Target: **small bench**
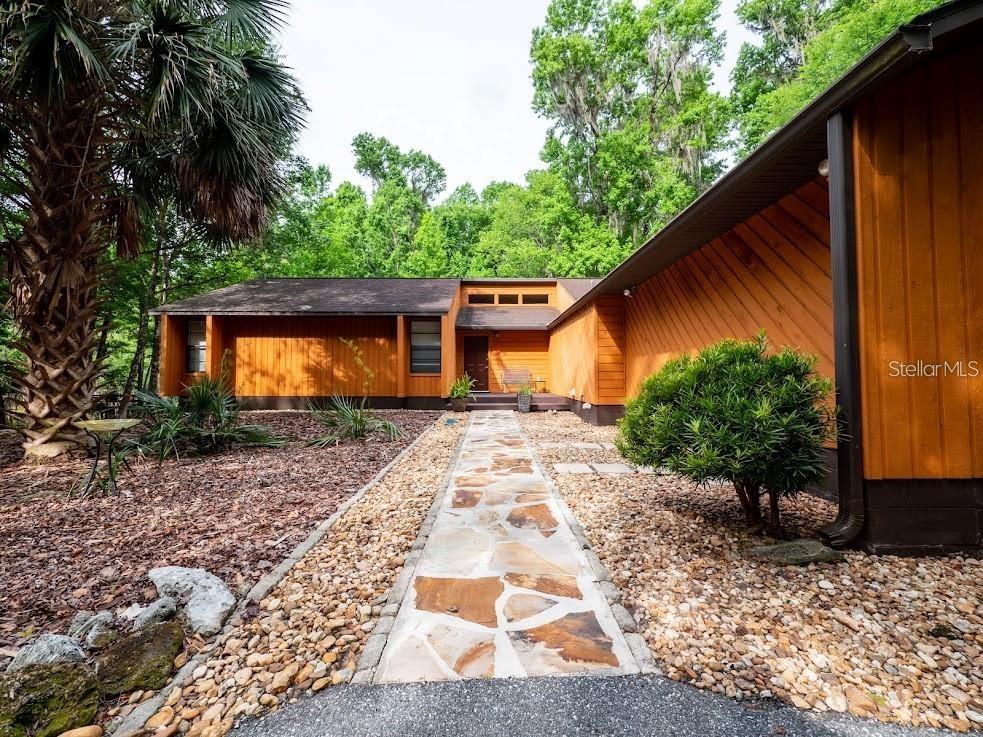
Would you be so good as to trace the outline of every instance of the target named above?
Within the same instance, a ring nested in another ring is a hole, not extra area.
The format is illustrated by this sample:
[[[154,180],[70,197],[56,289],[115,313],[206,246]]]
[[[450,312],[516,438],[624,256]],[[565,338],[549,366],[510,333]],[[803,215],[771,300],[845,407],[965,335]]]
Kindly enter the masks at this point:
[[[532,388],[532,381],[531,372],[525,368],[507,368],[502,373],[501,379],[504,390],[507,392],[517,391],[523,384]]]

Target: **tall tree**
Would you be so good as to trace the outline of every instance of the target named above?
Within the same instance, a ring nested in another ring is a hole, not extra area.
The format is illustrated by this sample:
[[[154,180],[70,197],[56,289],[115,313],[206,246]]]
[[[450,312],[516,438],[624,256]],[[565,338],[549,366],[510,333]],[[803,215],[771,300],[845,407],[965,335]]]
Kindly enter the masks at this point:
[[[410,189],[426,204],[430,204],[434,197],[442,192],[446,186],[446,173],[443,167],[430,155],[415,149],[404,152],[384,137],[378,137],[366,132],[358,134],[353,140],[352,148],[356,158],[355,167],[356,171],[370,179],[377,190],[387,183],[398,183]]]
[[[549,171],[532,171],[527,176],[527,186],[493,184],[483,194],[491,216],[490,222],[471,251],[470,274],[478,276],[520,277],[541,277],[558,276],[585,277],[605,274],[626,255],[626,249],[606,223],[597,223],[591,214],[580,211],[566,184],[557,173]]]
[[[84,442],[84,435],[72,425],[91,409],[101,367],[96,348],[100,290],[109,255],[136,255],[158,201],[170,198],[184,217],[202,223],[215,238],[253,239],[263,232],[269,208],[283,187],[279,166],[303,117],[303,100],[291,76],[265,49],[282,18],[284,0],[135,0],[126,4],[107,0],[29,2],[11,1],[0,4],[0,140],[1,174],[24,216],[23,226],[2,242],[4,266],[28,370],[19,380],[24,396],[20,417],[28,451],[57,441]]]
[[[743,23],[761,35],[759,45],[743,47],[733,77],[741,149],[746,152],[752,149],[815,98],[890,33],[916,15],[941,5],[944,0],[744,0],[739,7],[739,15]]]
[[[715,179],[721,169],[720,153],[725,146],[729,107],[726,99],[710,90],[712,68],[721,58],[722,38],[714,29],[720,0],[649,0],[640,6],[630,0],[552,0],[544,25],[533,31],[532,52],[535,110],[553,122],[542,158],[561,175],[583,209],[609,224],[620,238],[629,238],[636,244],[667,221]]]
[[[757,43],[742,43],[731,77],[734,111],[738,122],[741,148],[745,153],[759,143],[765,133],[753,125],[759,120],[750,115],[761,96],[789,82],[794,78],[804,61],[806,46],[827,23],[831,0],[741,0],[737,7],[737,16],[742,25],[757,35]]]

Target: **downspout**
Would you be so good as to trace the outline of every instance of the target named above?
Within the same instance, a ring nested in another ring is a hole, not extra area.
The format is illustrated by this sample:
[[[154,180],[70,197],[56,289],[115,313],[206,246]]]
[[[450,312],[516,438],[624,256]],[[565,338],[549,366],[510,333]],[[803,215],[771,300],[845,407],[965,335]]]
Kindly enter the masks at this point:
[[[827,120],[831,266],[832,271],[836,400],[840,412],[837,454],[839,512],[835,521],[820,533],[832,547],[840,548],[849,544],[859,536],[864,526],[865,504],[862,447],[857,272],[853,163],[852,122],[849,111],[839,111]]]

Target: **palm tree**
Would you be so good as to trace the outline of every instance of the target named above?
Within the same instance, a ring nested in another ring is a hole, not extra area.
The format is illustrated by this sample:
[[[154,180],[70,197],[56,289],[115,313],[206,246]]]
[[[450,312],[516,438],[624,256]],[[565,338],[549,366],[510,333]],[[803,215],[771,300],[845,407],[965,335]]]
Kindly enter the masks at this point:
[[[184,218],[205,228],[212,239],[241,241],[258,237],[265,226],[268,210],[283,189],[281,165],[307,110],[294,79],[271,51],[271,37],[283,19],[286,0],[0,0],[0,185],[22,214],[19,226],[2,235],[3,265],[28,370],[18,379],[23,400],[20,421],[27,451],[40,454],[39,445],[85,442],[72,423],[90,412],[101,366],[94,350],[100,286],[105,284],[110,253],[120,257],[136,254],[159,202],[170,198]]]

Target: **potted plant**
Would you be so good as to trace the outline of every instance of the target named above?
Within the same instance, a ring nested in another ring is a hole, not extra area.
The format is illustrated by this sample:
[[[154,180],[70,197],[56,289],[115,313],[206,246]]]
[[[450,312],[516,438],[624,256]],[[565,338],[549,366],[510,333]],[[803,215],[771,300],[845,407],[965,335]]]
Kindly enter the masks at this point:
[[[526,413],[530,412],[531,406],[532,388],[529,384],[524,382],[519,386],[517,398],[518,402],[518,411]]]
[[[448,394],[453,412],[464,412],[467,408],[467,401],[473,397],[472,391],[476,381],[466,373],[454,381]]]

